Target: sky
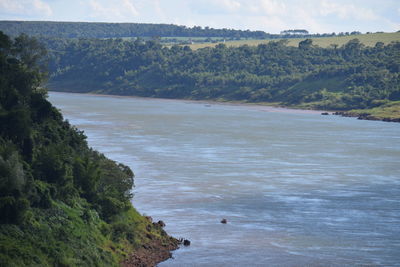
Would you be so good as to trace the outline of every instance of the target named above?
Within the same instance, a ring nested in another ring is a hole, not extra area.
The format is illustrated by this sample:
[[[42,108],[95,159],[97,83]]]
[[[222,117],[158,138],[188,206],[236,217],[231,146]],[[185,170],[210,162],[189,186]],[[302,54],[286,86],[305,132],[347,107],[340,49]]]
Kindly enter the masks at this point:
[[[185,25],[190,27],[195,26],[249,30],[260,30],[270,33],[278,33],[283,30],[294,29],[305,29],[313,33],[349,32],[353,31],[370,32],[382,31],[387,32],[400,31],[400,0],[0,0],[0,20],[36,20],[61,21],[112,22],[159,23]]]

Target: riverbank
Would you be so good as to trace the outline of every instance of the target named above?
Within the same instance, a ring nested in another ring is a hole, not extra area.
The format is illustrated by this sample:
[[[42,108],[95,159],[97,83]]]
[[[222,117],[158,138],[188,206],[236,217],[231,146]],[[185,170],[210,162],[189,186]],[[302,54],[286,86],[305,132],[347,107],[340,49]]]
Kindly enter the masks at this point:
[[[134,267],[138,266],[147,267],[151,267],[155,266],[159,263],[167,260],[172,257],[171,251],[178,249],[181,242],[177,239],[173,237],[168,235],[163,229],[165,227],[165,223],[163,221],[153,222],[152,217],[145,216],[146,224],[146,239],[147,241],[137,248],[121,262],[121,266],[126,267]]]
[[[392,101],[385,104],[381,106],[370,109],[356,109],[345,111],[329,110],[325,110],[318,108],[314,109],[312,106],[292,105],[287,106],[281,103],[268,103],[270,102],[255,103],[240,101],[232,101],[220,100],[222,101],[215,100],[216,103],[240,104],[249,105],[254,105],[273,108],[289,110],[305,111],[309,111],[323,114],[324,115],[339,115],[345,117],[352,117],[356,118],[360,120],[371,120],[389,122],[400,122],[400,101]]]
[[[357,109],[344,111],[330,110],[326,110],[318,108],[314,109],[312,105],[302,106],[304,105],[286,105],[276,102],[257,102],[237,101],[222,99],[210,99],[206,100],[188,99],[177,99],[167,98],[147,97],[109,94],[93,92],[85,93],[69,92],[64,90],[60,91],[52,90],[52,92],[93,95],[96,96],[108,96],[126,98],[124,97],[143,99],[157,99],[167,101],[187,101],[197,103],[203,103],[206,105],[220,104],[254,106],[266,108],[263,111],[272,112],[283,112],[292,111],[295,113],[301,112],[325,114],[339,115],[345,117],[354,117],[363,120],[373,120],[389,122],[400,122],[400,101],[394,101],[372,109]]]
[[[400,122],[400,101],[393,101],[376,108],[368,109],[363,109],[353,110],[342,112],[336,112],[340,115],[347,117],[356,117],[361,120],[376,120],[390,122]]]
[[[129,255],[121,264],[121,266],[126,267],[137,267],[135,266],[151,267],[155,266],[159,263],[169,259],[172,257],[171,251],[178,249],[179,243],[174,239],[172,237],[168,243],[164,243],[159,240],[155,240],[148,244],[144,245],[140,248],[136,250],[133,254]]]
[[[52,90],[49,92],[71,94],[96,96],[105,97],[126,98],[130,98],[148,100],[173,101],[179,101],[191,103],[198,103],[206,105],[231,105],[257,107],[263,108],[262,111],[279,112],[307,113],[312,113],[319,114],[327,110],[313,109],[295,106],[285,106],[280,103],[272,102],[254,102],[238,101],[222,99],[201,99],[171,98],[147,97],[137,96],[121,95],[92,92],[81,93],[69,91],[60,91]],[[333,110],[329,112],[334,112]]]
[[[361,112],[354,112],[351,111],[347,112],[333,112],[332,115],[339,115],[343,117],[352,117],[356,118],[360,120],[372,120],[376,121],[393,122],[400,122],[400,118],[381,117],[377,117],[369,113]]]

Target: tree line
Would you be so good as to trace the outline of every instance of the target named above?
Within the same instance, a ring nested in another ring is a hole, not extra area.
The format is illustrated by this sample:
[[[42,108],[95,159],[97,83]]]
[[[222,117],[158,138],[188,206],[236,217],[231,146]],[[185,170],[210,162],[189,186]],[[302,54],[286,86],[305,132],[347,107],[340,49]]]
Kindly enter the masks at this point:
[[[9,35],[14,36],[24,33],[33,36],[52,37],[75,38],[106,38],[129,37],[214,37],[237,38],[248,38],[261,39],[273,36],[262,31],[238,30],[224,28],[222,29],[215,29],[211,27],[203,27],[197,26],[189,27],[170,24],[131,23],[110,23],[66,22],[32,21],[0,21],[0,29]]]
[[[288,38],[297,37],[289,32],[283,32],[283,34],[273,34],[262,31],[239,30],[223,28],[219,29],[208,27],[195,26],[191,27],[171,24],[130,23],[118,23],[76,22],[29,21],[0,21],[0,30],[11,36],[17,36],[23,33],[31,36],[44,37],[69,38],[108,38],[131,37],[153,38],[154,37],[203,37],[205,38],[216,37],[234,40],[245,39],[265,39]],[[311,34],[303,29],[302,36],[307,37],[322,37],[335,36],[335,33]],[[347,33],[339,33],[338,35],[345,35],[358,34],[359,32]]]
[[[224,44],[218,44],[214,49],[210,47],[194,50],[187,46],[163,46],[155,40],[145,41],[138,39],[129,42],[121,39],[82,39],[78,40],[48,39],[47,44],[50,49],[50,87],[55,90],[82,92],[97,92],[110,94],[173,98],[235,100],[253,102],[278,102],[289,106],[294,105],[313,108],[344,110],[379,106],[388,102],[400,100],[400,43],[396,42],[386,45],[379,42],[373,47],[365,47],[357,38],[340,47],[333,45],[327,48],[315,46],[310,38],[300,42],[298,47],[289,47],[286,40],[274,41],[256,46],[229,47]]]

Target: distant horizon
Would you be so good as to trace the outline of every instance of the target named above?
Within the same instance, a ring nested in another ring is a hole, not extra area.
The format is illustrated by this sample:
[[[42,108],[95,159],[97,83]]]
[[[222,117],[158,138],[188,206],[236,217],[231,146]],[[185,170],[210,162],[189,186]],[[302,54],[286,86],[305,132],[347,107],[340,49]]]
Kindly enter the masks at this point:
[[[276,34],[283,30],[292,29],[306,29],[311,33],[333,33],[358,31],[362,32],[395,32],[400,30],[400,6],[397,0],[306,0],[302,1],[290,0],[173,0],[166,1],[156,0],[89,0],[85,1],[77,0],[0,0],[0,20],[76,22],[123,23],[139,23],[184,25],[188,27],[199,26],[203,27],[207,26],[217,29],[225,28],[229,29],[259,31]]]
[[[95,21],[73,21],[59,20],[61,21],[53,20],[29,20],[7,19],[0,19],[0,22],[4,21],[13,22],[43,22],[66,23],[91,23],[96,24],[94,23],[107,24],[142,24],[165,25],[170,25],[183,26],[188,28],[199,27],[203,29],[207,27],[214,29],[223,29],[236,30],[240,30],[244,31],[249,30],[253,32],[256,31],[262,31],[268,34],[279,34],[283,31],[294,30],[303,30],[310,31],[307,29],[303,29],[293,28],[283,29],[278,33],[274,33],[268,32],[261,30],[240,29],[224,27],[216,28],[209,26],[194,25],[192,26],[180,24],[168,23],[141,22],[117,22]],[[378,31],[374,32],[372,31],[363,32],[355,30],[351,30],[344,32],[308,32],[312,35],[317,34],[329,34],[334,33],[336,34],[343,33],[360,32],[361,34],[374,33],[394,33],[400,31]]]

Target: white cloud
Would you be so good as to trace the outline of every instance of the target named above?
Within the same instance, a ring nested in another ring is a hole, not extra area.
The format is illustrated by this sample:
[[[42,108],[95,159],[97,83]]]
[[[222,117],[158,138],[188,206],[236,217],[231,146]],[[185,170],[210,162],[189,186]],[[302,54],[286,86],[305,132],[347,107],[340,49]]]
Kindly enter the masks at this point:
[[[307,29],[311,32],[332,32],[360,30],[364,31],[385,30],[392,29],[399,23],[395,19],[386,17],[384,12],[389,10],[397,12],[399,7],[395,5],[396,1],[388,0],[379,5],[373,0],[304,0],[300,1],[294,0],[162,0],[85,0],[91,4],[91,20],[104,21],[149,22],[156,23],[175,23],[190,26],[196,25],[203,26],[210,26],[216,28],[230,28],[260,30],[273,33],[278,33],[282,30],[297,28]]]
[[[0,8],[4,11],[10,12],[13,13],[17,13],[23,10],[23,6],[21,2],[17,2],[12,0],[1,0],[0,3]]]
[[[342,3],[338,4],[331,1],[323,0],[325,1],[321,1],[321,5],[319,6],[320,14],[324,16],[328,15],[333,14],[337,15],[339,19],[348,19],[355,18],[361,20],[374,20],[379,17],[370,9],[352,4],[344,4]]]
[[[167,17],[164,11],[163,10],[163,9],[159,0],[154,0],[154,8],[157,15],[162,21],[167,20]]]
[[[132,17],[138,16],[139,14],[132,0],[114,0],[110,1],[96,0],[89,0],[88,5],[90,14],[87,14],[91,17],[97,19],[101,21],[122,21],[132,19]]]
[[[287,9],[285,3],[281,1],[271,0],[260,0],[259,3],[256,4],[256,9],[257,7],[259,8],[268,15],[283,15],[287,13]]]
[[[287,22],[284,21],[284,20],[277,16],[273,16],[269,17],[263,16],[265,17],[261,17],[252,24],[255,24],[250,26],[253,26],[260,25],[259,28],[262,29],[269,29],[269,31],[274,31],[278,32],[289,27],[287,27]]]
[[[6,12],[14,14],[23,15],[40,15],[46,17],[52,16],[53,12],[51,8],[50,5],[41,0],[21,0],[17,1],[13,0],[0,0],[0,10],[2,10],[2,13],[6,13]]]
[[[315,33],[339,31],[344,31],[361,30],[363,26],[375,24],[389,25],[382,16],[376,9],[376,3],[366,0],[338,0],[334,1],[324,0],[305,0],[301,1],[293,0],[240,0],[242,7],[240,11],[234,14],[241,16],[241,28],[260,29],[269,32],[278,32],[285,29],[299,28],[308,30]]]
[[[233,0],[221,0],[220,3],[224,8],[230,11],[235,11],[237,10],[242,6],[240,2]]]
[[[189,0],[189,7],[191,12],[206,15],[229,14],[231,14],[237,12],[242,12],[242,7],[246,5],[241,4],[241,0],[221,0],[217,1],[213,0],[202,0],[198,1],[194,0]]]
[[[67,0],[0,0],[0,16],[4,19],[20,19],[82,21],[129,22],[170,23],[191,26],[209,26],[215,28],[234,28],[239,29],[262,30],[273,33],[278,33],[282,30],[297,28],[307,29],[311,32],[335,32],[359,30],[364,32],[369,31],[398,31],[400,22],[399,18],[400,10],[397,0],[261,0]]]
[[[33,3],[34,9],[40,12],[43,12],[46,16],[50,16],[54,13],[53,12],[50,6],[46,3],[40,0],[34,0]]]
[[[127,13],[132,15],[137,16],[139,14],[132,2],[132,0],[122,0],[122,8],[124,8]]]

